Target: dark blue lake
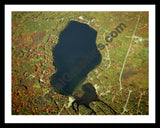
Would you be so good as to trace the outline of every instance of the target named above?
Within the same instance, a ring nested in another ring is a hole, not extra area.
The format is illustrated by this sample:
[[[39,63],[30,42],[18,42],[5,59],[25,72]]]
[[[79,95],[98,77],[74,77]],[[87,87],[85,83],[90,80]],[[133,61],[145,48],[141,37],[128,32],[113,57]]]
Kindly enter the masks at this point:
[[[57,45],[53,48],[53,58],[54,60],[53,65],[54,65],[56,69],[56,73],[51,77],[51,83],[54,88],[55,91],[61,94],[66,95],[72,95],[73,92],[82,85],[86,78],[88,73],[101,63],[101,59],[102,59],[101,55],[97,48],[96,43],[97,31],[92,28],[87,24],[82,23],[75,21],[70,21],[69,23],[64,30],[60,33],[59,38]]]

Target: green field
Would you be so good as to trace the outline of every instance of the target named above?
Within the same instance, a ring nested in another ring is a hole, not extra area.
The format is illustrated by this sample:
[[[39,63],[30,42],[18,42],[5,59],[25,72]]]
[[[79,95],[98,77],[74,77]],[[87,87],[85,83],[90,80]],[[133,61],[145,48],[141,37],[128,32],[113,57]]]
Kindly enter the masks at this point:
[[[12,12],[12,115],[19,115],[74,115],[76,114],[72,107],[65,107],[70,103],[69,98],[54,92],[50,84],[50,78],[55,72],[55,68],[53,65],[53,57],[52,52],[53,48],[57,43],[60,32],[66,27],[70,20],[74,20],[88,24],[98,32],[96,44],[105,44],[104,49],[99,49],[102,55],[102,62],[98,67],[89,73],[85,83],[89,82],[93,84],[100,99],[111,106],[117,111],[120,116],[121,114],[128,115],[148,115],[149,103],[148,99],[149,95],[148,89],[149,89],[148,77],[149,67],[149,58],[148,25],[149,27],[148,18],[148,12]],[[107,106],[98,102],[90,102],[90,107],[96,111],[97,115],[111,115],[113,114]],[[121,22],[127,26],[113,40],[113,41],[109,43],[105,41],[105,37],[110,35]],[[80,106],[80,110],[79,114],[84,115],[91,115],[91,110],[84,107],[85,106]]]

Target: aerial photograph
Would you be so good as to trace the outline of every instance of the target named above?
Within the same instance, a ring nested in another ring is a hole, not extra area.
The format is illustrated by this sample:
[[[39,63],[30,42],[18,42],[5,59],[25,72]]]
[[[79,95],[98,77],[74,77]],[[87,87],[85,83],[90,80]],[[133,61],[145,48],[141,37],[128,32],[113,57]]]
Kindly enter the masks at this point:
[[[12,11],[11,16],[11,31],[12,35],[11,44],[11,114],[14,115],[149,115],[149,12],[145,11]]]

